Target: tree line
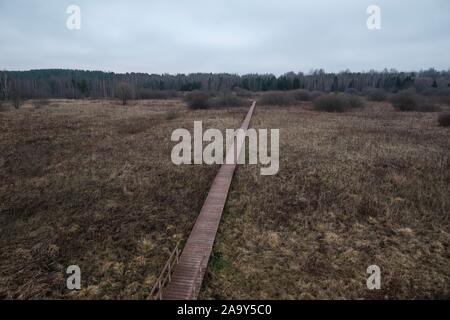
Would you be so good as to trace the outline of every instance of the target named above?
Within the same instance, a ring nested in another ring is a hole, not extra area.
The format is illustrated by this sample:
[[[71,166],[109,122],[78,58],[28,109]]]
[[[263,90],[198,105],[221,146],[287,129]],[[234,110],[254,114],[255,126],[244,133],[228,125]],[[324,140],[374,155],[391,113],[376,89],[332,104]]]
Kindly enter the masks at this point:
[[[72,99],[87,98],[116,98],[124,84],[132,90],[132,95],[138,98],[148,91],[191,91],[195,90],[212,91],[225,91],[239,89],[253,91],[291,90],[302,89],[313,91],[336,92],[351,90],[361,91],[367,88],[376,88],[395,93],[406,89],[413,88],[418,92],[437,89],[450,90],[450,70],[444,71],[439,71],[432,69],[415,72],[399,72],[395,70],[360,72],[345,71],[337,73],[328,73],[321,69],[312,71],[308,73],[300,73],[289,72],[279,76],[271,74],[249,74],[243,75],[223,73],[199,73],[170,75],[166,74],[128,73],[122,74],[110,72],[58,69],[45,69],[25,71],[0,71],[0,98],[4,100],[9,99],[13,100],[19,96],[24,99],[41,98],[67,98]]]

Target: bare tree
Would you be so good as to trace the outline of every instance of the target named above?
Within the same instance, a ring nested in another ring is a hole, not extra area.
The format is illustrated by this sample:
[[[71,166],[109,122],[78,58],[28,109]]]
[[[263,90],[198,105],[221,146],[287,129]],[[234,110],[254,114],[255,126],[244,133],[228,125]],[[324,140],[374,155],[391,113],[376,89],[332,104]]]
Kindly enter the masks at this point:
[[[13,103],[13,105],[15,109],[19,109],[19,108],[22,103],[22,98],[21,94],[20,89],[16,88],[11,92],[11,99]]]
[[[121,83],[117,86],[116,93],[117,97],[121,99],[123,105],[126,105],[127,101],[128,100],[132,98],[132,87],[127,83]]]

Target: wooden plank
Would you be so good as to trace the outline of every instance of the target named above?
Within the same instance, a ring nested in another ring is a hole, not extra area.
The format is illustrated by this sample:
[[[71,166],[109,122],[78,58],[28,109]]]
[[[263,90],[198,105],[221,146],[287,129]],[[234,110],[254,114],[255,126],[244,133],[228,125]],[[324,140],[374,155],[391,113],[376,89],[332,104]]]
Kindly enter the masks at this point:
[[[163,291],[163,299],[170,300],[180,300],[196,299],[203,280],[206,269],[212,250],[222,214],[225,204],[236,166],[235,161],[227,162],[221,166],[213,182],[210,190],[198,217],[182,252],[178,263],[174,268],[172,276],[172,280]],[[244,135],[248,128],[256,103],[257,102],[253,102],[240,128],[244,130]],[[242,146],[235,143],[242,143],[244,139],[237,137],[227,153],[227,159],[231,155],[234,159],[238,158],[229,150],[235,150],[238,156]]]

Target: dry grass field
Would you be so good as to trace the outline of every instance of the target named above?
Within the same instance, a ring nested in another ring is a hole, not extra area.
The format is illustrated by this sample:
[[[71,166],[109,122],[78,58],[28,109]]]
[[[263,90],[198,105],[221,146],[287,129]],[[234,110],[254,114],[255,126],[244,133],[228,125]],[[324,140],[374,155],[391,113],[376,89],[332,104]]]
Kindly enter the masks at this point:
[[[36,108],[29,104],[18,110],[8,108],[0,113],[0,298],[124,298],[139,299],[146,298],[176,242],[187,237],[204,200],[217,170],[217,166],[174,166],[169,158],[173,144],[170,140],[172,130],[182,127],[192,130],[194,120],[203,120],[204,127],[231,128],[238,126],[247,108],[218,111],[187,111],[180,101],[148,101],[132,102],[130,106],[121,106],[118,102],[53,100],[49,106]],[[82,272],[82,290],[70,292],[66,287],[66,268],[73,264],[79,265]]]
[[[450,198],[450,129],[437,126],[437,113],[397,112],[386,102],[369,103],[365,109],[341,113],[313,112],[310,102],[288,107],[269,107],[258,105],[250,127],[280,129],[280,172],[274,176],[260,176],[258,166],[242,165],[236,172],[200,298],[282,299],[343,298],[450,298]],[[186,239],[205,198],[218,167],[205,165],[175,166],[170,160],[172,130],[182,127],[192,130],[194,120],[202,120],[205,128],[237,128],[249,107],[209,110],[188,111],[180,100],[148,101],[131,102],[129,106],[121,106],[119,102],[92,100],[77,101],[52,100],[50,105],[37,108],[29,104],[18,110],[2,108],[0,119],[0,298],[120,298],[145,299],[176,241]],[[65,268],[72,264],[80,265],[83,290],[70,292],[66,289]],[[382,273],[382,290],[369,292],[366,287],[366,268],[373,264],[380,265]]]
[[[279,108],[258,106],[251,125],[257,128],[280,128],[280,170],[277,176],[260,176],[257,166],[240,166],[235,176],[202,292],[200,298],[247,299],[351,299],[450,298],[450,130],[437,126],[437,113],[397,113],[388,103],[370,103],[365,109],[344,113],[320,113],[311,110],[310,103],[299,106]],[[381,290],[370,291],[366,287],[366,267],[376,263],[381,269]]]

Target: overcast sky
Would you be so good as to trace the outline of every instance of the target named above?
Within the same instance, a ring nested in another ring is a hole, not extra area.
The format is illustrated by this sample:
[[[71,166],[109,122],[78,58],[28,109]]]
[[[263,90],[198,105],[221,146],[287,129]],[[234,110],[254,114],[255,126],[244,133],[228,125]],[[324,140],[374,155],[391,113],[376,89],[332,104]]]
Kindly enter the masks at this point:
[[[292,0],[148,0],[144,1],[80,0],[67,1],[63,0],[0,0],[0,69],[19,70],[50,68],[64,68],[127,72],[170,73],[209,72],[249,73],[253,72],[278,74],[290,71],[308,71],[314,68],[323,68],[327,71],[341,71],[348,68],[354,71],[389,68],[407,71],[433,67],[446,70],[450,68],[450,0],[316,0],[312,1]],[[70,30],[66,27],[67,7],[73,3],[81,8],[81,30]],[[366,9],[371,3],[381,7],[381,30],[368,30]]]

